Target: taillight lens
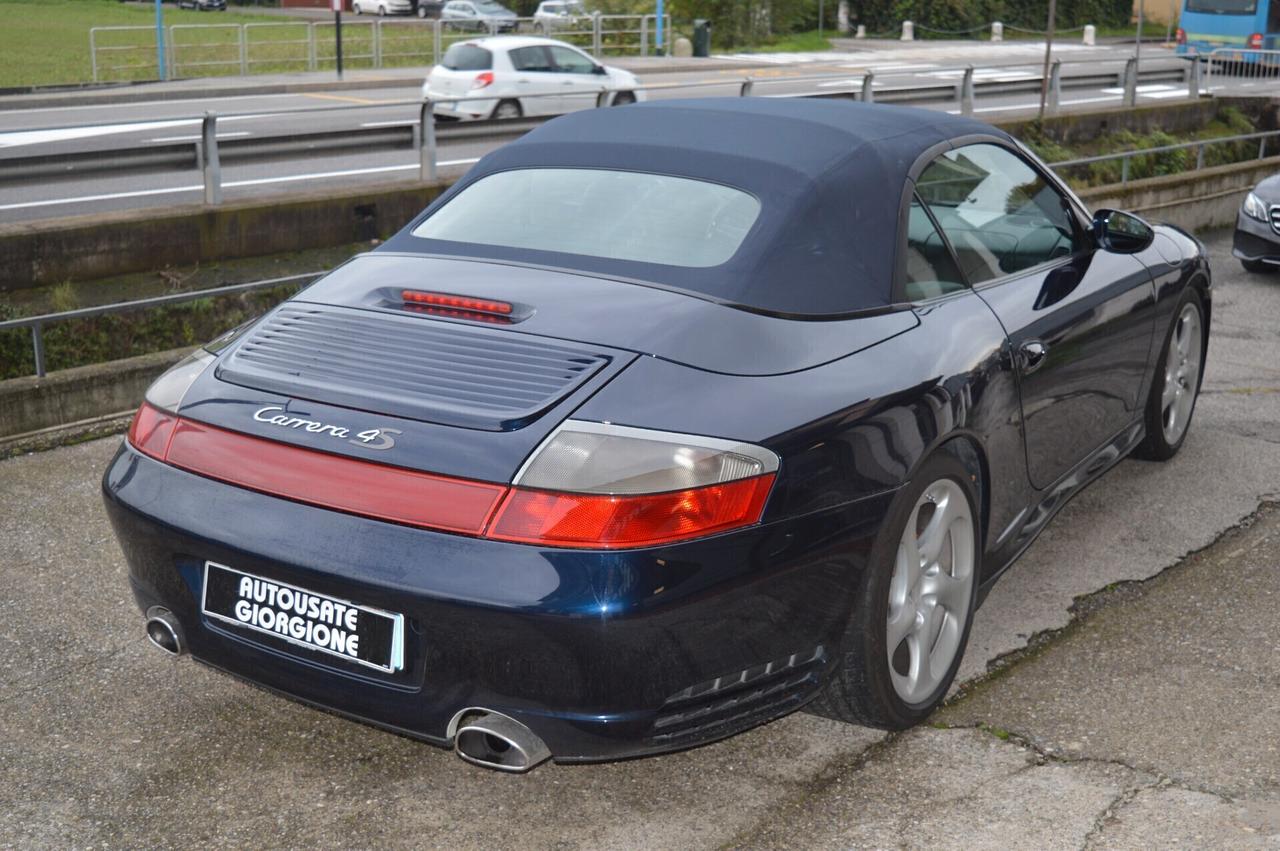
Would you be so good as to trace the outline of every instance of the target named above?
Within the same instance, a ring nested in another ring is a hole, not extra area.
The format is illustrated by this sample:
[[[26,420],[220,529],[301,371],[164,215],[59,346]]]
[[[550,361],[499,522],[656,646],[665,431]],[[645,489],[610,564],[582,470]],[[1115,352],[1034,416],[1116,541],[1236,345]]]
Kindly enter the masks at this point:
[[[641,547],[693,538],[759,523],[778,465],[778,457],[768,449],[744,443],[591,422],[567,421],[548,438],[521,470],[489,528],[488,537],[546,545],[597,548]]]
[[[1263,44],[1263,35],[1260,33],[1254,33],[1249,36],[1247,44],[1249,48],[1256,49],[1261,49]]]
[[[199,349],[176,364],[160,376],[146,391],[145,400],[136,413],[128,431],[129,443],[145,454],[163,461],[178,420],[176,413],[186,392],[195,381],[215,360],[215,355],[203,349]]]
[[[1175,42],[1180,45],[1185,45],[1187,41],[1185,29],[1177,28],[1175,35]]]
[[[489,71],[478,74],[473,83],[472,89],[482,89],[494,83],[494,73]]]

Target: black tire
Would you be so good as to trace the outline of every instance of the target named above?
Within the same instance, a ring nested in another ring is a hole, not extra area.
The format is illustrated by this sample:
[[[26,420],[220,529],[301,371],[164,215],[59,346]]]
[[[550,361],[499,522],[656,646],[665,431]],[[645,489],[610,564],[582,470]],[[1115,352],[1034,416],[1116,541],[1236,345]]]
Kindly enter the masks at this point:
[[[923,462],[909,483],[898,492],[875,541],[834,671],[822,692],[808,707],[811,712],[837,720],[890,730],[905,729],[921,722],[943,701],[962,659],[972,625],[981,568],[981,553],[976,492],[970,473],[954,456],[942,451]],[[885,627],[888,622],[890,586],[900,541],[916,505],[927,489],[943,478],[957,483],[967,499],[973,527],[973,560],[967,616],[953,663],[926,699],[910,705],[899,696],[892,682]]]
[[[491,119],[512,120],[523,117],[523,110],[518,100],[510,99],[500,101],[494,108],[490,116]],[[512,115],[509,110],[515,110]]]
[[[636,103],[636,98],[633,92],[623,91],[618,93],[614,96],[611,106],[622,106]]]
[[[1252,273],[1264,273],[1272,271],[1273,267],[1259,260],[1252,260],[1242,259],[1241,264],[1245,271]]]
[[[1134,457],[1152,461],[1167,461],[1177,454],[1189,432],[1195,409],[1195,401],[1198,397],[1202,383],[1207,352],[1207,327],[1203,303],[1195,287],[1188,287],[1180,298],[1173,314],[1174,318],[1166,332],[1156,365],[1144,412],[1146,435],[1144,439],[1132,453]],[[1166,364],[1170,347],[1185,307],[1192,303],[1198,312],[1201,334],[1199,357],[1192,406],[1186,417],[1186,422],[1176,440],[1171,443],[1167,438],[1164,427],[1162,402],[1167,379]]]

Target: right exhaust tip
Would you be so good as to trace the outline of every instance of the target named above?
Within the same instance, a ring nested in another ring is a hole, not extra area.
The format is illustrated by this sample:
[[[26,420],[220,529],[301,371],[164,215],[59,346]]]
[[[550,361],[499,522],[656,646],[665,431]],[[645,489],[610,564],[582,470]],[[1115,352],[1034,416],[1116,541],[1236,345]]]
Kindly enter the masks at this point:
[[[154,606],[148,613],[145,627],[148,640],[155,646],[169,655],[176,657],[184,654],[186,649],[180,624],[170,611]]]
[[[528,771],[550,758],[551,754],[545,743],[523,724],[499,713],[486,712],[466,718],[457,730],[454,741],[456,754],[468,762],[497,770],[519,773]]]

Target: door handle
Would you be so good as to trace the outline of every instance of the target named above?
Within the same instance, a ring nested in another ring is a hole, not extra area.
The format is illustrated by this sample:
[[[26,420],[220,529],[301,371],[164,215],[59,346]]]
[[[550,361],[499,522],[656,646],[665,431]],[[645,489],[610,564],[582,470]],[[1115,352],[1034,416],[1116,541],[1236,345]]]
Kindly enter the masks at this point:
[[[1040,340],[1031,340],[1021,344],[1020,348],[1023,374],[1027,374],[1033,372],[1044,364],[1049,348]]]

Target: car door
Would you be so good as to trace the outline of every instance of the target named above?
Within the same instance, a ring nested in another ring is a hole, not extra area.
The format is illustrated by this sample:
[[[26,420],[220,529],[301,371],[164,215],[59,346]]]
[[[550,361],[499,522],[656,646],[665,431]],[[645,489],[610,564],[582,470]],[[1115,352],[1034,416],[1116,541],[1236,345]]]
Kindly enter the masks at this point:
[[[1003,324],[1009,341],[1009,367],[1018,374],[1030,479],[1037,488],[1047,488],[1141,417],[1142,394],[1156,322],[1154,285],[1147,269],[1135,257],[1098,250],[1080,214],[1059,186],[1017,152],[997,144],[981,143],[954,148],[938,156],[921,174],[916,189],[948,241],[962,273]]]
[[[525,115],[539,115],[558,114],[563,111],[563,96],[561,84],[561,75],[557,73],[546,47],[542,45],[533,45],[509,50],[508,57],[514,72],[514,86],[521,99],[521,107]],[[539,97],[526,97],[531,94],[544,94]]]
[[[570,47],[551,44],[548,48],[557,73],[560,79],[560,86],[564,95],[560,111],[567,112],[596,107],[598,93],[610,82],[607,75],[596,73],[597,63],[587,55]]]

